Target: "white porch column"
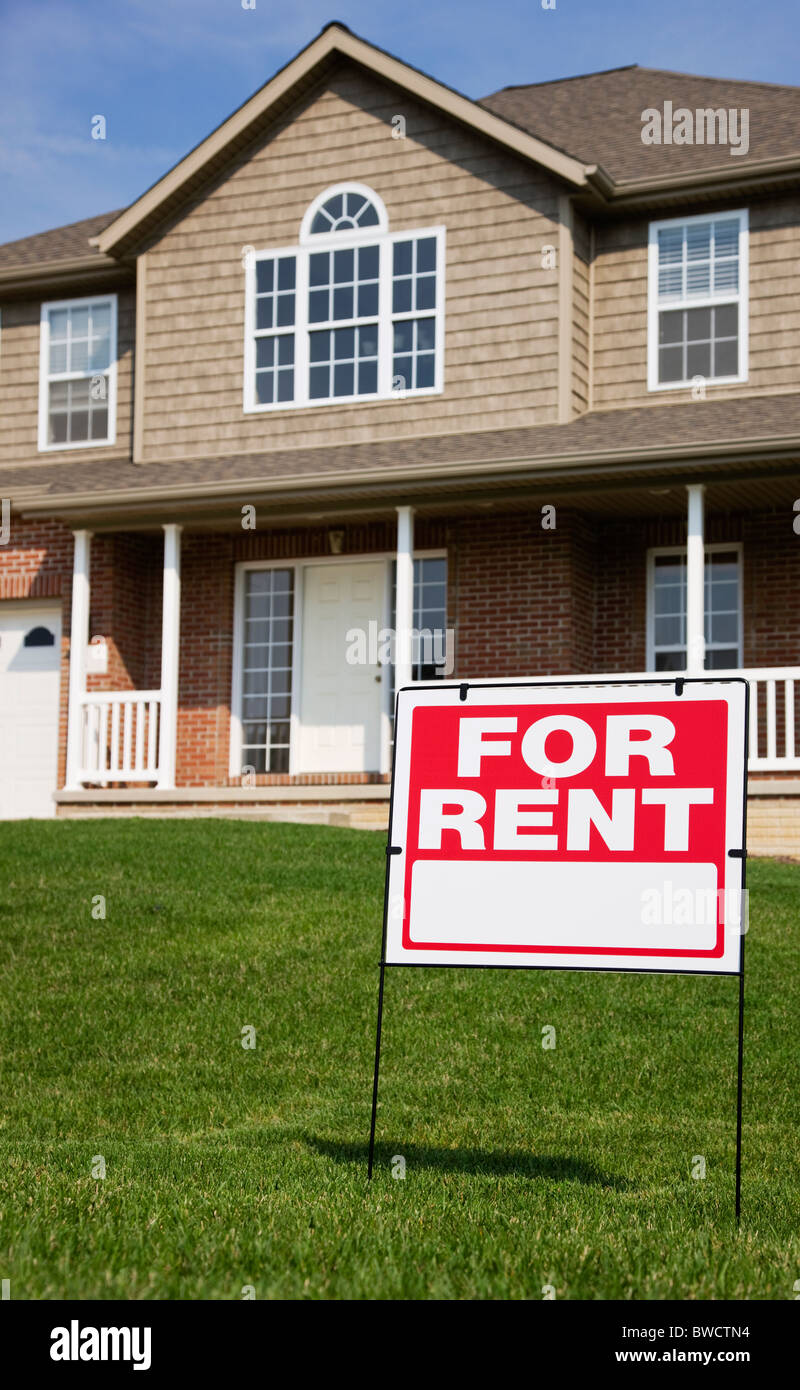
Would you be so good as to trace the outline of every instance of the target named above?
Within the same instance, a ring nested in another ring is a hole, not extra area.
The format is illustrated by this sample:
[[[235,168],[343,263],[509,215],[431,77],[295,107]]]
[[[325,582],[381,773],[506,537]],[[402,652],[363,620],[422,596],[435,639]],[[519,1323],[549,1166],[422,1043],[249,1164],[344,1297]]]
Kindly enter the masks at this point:
[[[158,788],[173,789],[175,784],[179,662],[180,616],[180,560],[181,526],[176,524],[164,524],[164,535],[162,634],[161,661],[161,693]]]
[[[91,532],[87,530],[74,531],[74,547],[71,609],[66,778],[66,790],[80,790],[79,774],[82,758],[82,716],[81,705],[86,689],[87,652],[89,639],[90,567]]]
[[[413,508],[409,506],[397,507],[396,595],[395,687],[397,691],[412,680],[411,634],[413,623],[413,555],[414,535]]]
[[[688,501],[687,571],[686,606],[687,673],[694,676],[703,674],[705,650],[704,619],[704,486],[700,484],[687,485]]]

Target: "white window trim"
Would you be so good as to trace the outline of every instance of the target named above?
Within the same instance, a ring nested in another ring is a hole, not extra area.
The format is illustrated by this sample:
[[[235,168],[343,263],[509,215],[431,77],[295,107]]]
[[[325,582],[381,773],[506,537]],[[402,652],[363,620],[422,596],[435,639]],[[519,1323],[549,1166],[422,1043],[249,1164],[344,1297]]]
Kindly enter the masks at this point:
[[[713,307],[734,303],[739,305],[739,372],[735,375],[706,379],[710,385],[731,385],[748,381],[749,357],[749,214],[746,208],[717,213],[665,219],[649,223],[648,264],[647,386],[649,391],[688,390],[692,385],[692,378],[683,381],[663,383],[658,381],[659,310]],[[734,216],[739,219],[739,287],[737,293],[729,296],[706,296],[677,301],[673,304],[658,305],[658,231],[666,227],[690,225]]]
[[[374,226],[355,232],[312,236],[293,246],[248,253],[245,262],[245,303],[243,409],[246,414],[354,404],[367,405],[442,394],[444,387],[444,324],[446,228],[440,225],[390,233]],[[308,324],[308,268],[310,255],[317,251],[354,249],[364,245],[378,245],[380,254],[378,326],[378,390],[374,394],[311,398],[309,394],[308,345],[310,332],[349,324]],[[295,324],[284,331],[295,338],[295,395],[292,401],[258,404],[255,399],[256,353],[255,318],[257,261],[287,257],[296,257]],[[392,267],[390,259],[393,243],[422,237],[435,238],[437,242],[436,307],[434,312],[416,310],[395,314],[391,310]],[[392,391],[392,322],[430,317],[434,323],[435,378],[433,386]],[[342,189],[364,191],[375,201],[380,215],[381,208],[371,190],[350,184],[329,190],[312,204],[312,208]]]
[[[301,724],[304,578],[306,569],[312,566],[360,563],[384,563],[385,569],[382,626],[388,627],[391,620],[392,587],[391,582],[391,563],[396,557],[396,551],[380,551],[353,555],[319,556],[288,560],[263,560],[239,562],[235,567],[234,590],[232,683],[230,713],[229,776],[236,779],[242,776],[243,721],[242,716],[245,594],[245,576],[247,572],[275,569],[292,570],[294,577],[294,609],[289,757],[289,776],[298,776]],[[391,681],[382,682],[380,749],[381,753],[381,775],[391,771],[391,722],[390,691]],[[429,558],[447,558],[447,548],[414,549],[413,560]]]
[[[116,443],[117,374],[118,356],[117,326],[118,322],[118,295],[114,293],[72,299],[46,302],[41,304],[40,329],[38,452],[54,452],[108,447]],[[48,443],[48,427],[49,387],[51,380],[75,380],[74,373],[49,374],[49,314],[52,310],[99,306],[107,304],[110,308],[110,360],[108,369],[102,373],[86,372],[86,380],[101,374],[108,376],[108,433],[106,439],[56,443]]]
[[[655,617],[655,584],[654,575],[656,558],[668,555],[682,555],[685,559],[687,555],[687,545],[649,548],[647,554],[646,591],[646,671],[655,672],[655,658],[656,654],[654,625]],[[712,553],[727,552],[736,553],[738,560],[738,613],[737,658],[736,669],[742,669],[744,629],[743,614],[743,544],[740,542],[720,543],[704,545],[704,557]],[[704,566],[704,601],[705,599],[705,564]]]

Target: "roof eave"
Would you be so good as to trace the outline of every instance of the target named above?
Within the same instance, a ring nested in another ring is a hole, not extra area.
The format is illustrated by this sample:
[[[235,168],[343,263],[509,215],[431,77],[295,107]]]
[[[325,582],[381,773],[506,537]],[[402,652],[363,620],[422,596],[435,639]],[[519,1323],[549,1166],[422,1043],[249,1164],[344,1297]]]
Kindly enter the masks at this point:
[[[744,166],[730,165],[709,170],[630,180],[614,180],[600,164],[587,168],[587,186],[609,205],[630,207],[639,204],[686,193],[709,192],[721,197],[728,192],[738,194],[778,181],[792,182],[800,180],[800,155],[791,155],[769,160],[753,161]]]
[[[10,290],[41,289],[47,285],[59,286],[65,281],[105,279],[110,275],[129,276],[132,272],[111,256],[96,252],[91,254],[22,265],[0,267],[0,290]]]
[[[656,445],[623,449],[574,451],[570,453],[450,462],[439,465],[424,464],[394,470],[378,469],[315,473],[303,476],[287,474],[276,478],[244,477],[231,481],[160,486],[149,490],[125,489],[95,493],[45,494],[26,498],[24,492],[11,499],[22,515],[88,515],[91,510],[154,508],[168,503],[189,504],[208,500],[225,501],[246,490],[247,496],[298,495],[324,492],[329,495],[354,487],[378,497],[399,487],[423,487],[427,484],[456,487],[477,479],[547,475],[548,479],[623,465],[638,465],[643,474],[668,464],[701,465],[718,460],[792,461],[800,456],[800,435],[719,441],[705,444]]]

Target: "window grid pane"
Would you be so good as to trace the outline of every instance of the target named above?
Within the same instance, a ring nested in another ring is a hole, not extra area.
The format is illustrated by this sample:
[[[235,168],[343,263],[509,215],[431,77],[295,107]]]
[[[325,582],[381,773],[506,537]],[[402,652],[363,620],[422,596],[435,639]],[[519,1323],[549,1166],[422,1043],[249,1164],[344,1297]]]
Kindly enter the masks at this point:
[[[715,220],[658,228],[658,285],[659,301],[719,295],[729,298],[738,293],[739,235],[739,218],[724,217]]]
[[[399,391],[432,387],[435,383],[435,324],[433,318],[418,319],[404,319],[395,322],[393,330],[393,358],[392,369],[393,389]]]
[[[661,311],[659,315],[659,382],[690,381],[696,374],[710,379],[736,375],[738,371],[738,304],[693,309]]]
[[[48,379],[47,443],[52,444],[92,443],[107,441],[109,433],[109,375],[111,363],[111,305],[107,300],[96,304],[67,306],[47,311],[48,341]]]
[[[253,767],[256,773],[288,773],[289,763],[294,612],[294,572],[290,569],[246,571],[242,674],[242,768]]]
[[[291,403],[295,396],[295,343],[293,330],[296,320],[296,256],[264,257],[255,262],[255,403],[259,405]]]
[[[379,246],[374,245],[337,251],[313,252],[309,258],[309,294],[308,313],[310,325],[334,323],[351,323],[368,319],[377,320],[379,287]]]
[[[740,665],[739,640],[740,610],[739,555],[735,552],[715,552],[706,555],[704,575],[705,641],[706,646],[705,669],[725,669]],[[656,671],[685,670],[686,664],[686,555],[658,556],[654,557],[653,580],[653,642]]]
[[[320,207],[314,217],[311,228],[311,235],[326,234],[379,225],[379,218],[375,206],[364,194],[353,191],[334,195]]]
[[[420,557],[413,560],[413,590],[412,627],[419,633],[430,633],[430,638],[420,642],[418,650],[412,654],[420,658],[412,664],[412,679],[425,681],[445,678],[444,659],[446,651],[447,607],[447,557]],[[392,560],[392,593],[391,626],[396,631],[396,561]],[[390,678],[390,706],[393,711],[396,691],[394,663],[392,664]],[[441,665],[437,660],[441,656]]]
[[[311,399],[373,395],[377,393],[378,336],[376,324],[363,327],[357,326],[333,330],[327,329],[310,334],[310,395]]]

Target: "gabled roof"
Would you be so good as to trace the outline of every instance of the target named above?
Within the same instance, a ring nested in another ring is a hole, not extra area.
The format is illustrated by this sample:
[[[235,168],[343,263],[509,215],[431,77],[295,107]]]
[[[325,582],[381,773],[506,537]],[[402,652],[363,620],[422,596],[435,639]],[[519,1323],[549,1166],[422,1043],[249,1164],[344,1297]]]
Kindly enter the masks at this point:
[[[273,114],[277,115],[324,76],[337,60],[350,59],[379,77],[404,89],[421,101],[445,113],[465,125],[542,166],[576,189],[586,185],[588,172],[583,164],[545,141],[441,83],[351,33],[344,25],[334,21],[245,103],[97,236],[97,245],[103,253],[120,254],[143,235],[175,202],[179,203],[226,158],[249,138],[255,125]]]
[[[600,164],[615,184],[685,175],[707,175],[711,170],[724,169],[729,176],[765,163],[800,159],[800,88],[763,83],[712,78],[632,65],[602,72],[530,85],[508,87],[481,100],[481,105],[587,164]],[[729,146],[689,144],[648,145],[642,142],[642,113],[650,107],[663,112],[665,101],[671,101],[675,111],[684,106],[693,112],[701,108],[746,110],[749,114],[749,146],[747,153],[731,155]]]

